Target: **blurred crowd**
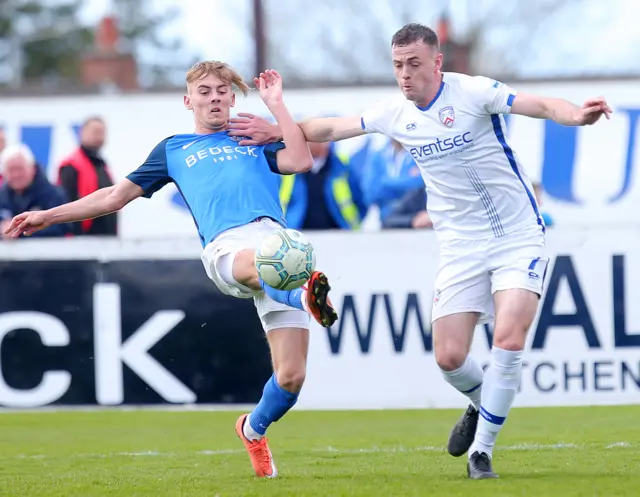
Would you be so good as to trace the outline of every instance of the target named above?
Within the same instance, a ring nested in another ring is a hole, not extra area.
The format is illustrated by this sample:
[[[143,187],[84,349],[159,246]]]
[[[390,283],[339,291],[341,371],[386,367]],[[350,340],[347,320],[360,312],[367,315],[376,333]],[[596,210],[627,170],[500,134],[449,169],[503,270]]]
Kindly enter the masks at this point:
[[[343,229],[348,230],[360,230],[366,219],[382,229],[431,229],[432,223],[426,208],[428,200],[423,181],[412,157],[395,141],[380,142],[371,136],[366,137],[363,144],[355,152],[347,154],[332,143],[309,143],[314,160],[313,170],[303,174],[281,177],[280,198],[289,228],[303,231]],[[14,215],[27,211],[47,209],[81,198],[100,188],[114,185],[114,178],[101,152],[106,140],[107,128],[103,119],[97,116],[86,119],[80,129],[78,147],[55,167],[56,180],[51,182],[27,145],[6,143],[5,131],[0,127],[0,237]],[[96,219],[68,225],[56,225],[36,233],[37,237],[80,236],[118,236],[118,213]],[[540,187],[536,184],[534,188],[538,203],[542,201]],[[547,226],[553,225],[550,215],[542,210]]]
[[[78,147],[70,152],[56,167],[57,180],[53,182],[46,176],[44,165],[38,164],[31,150],[23,143],[7,144],[4,129],[0,128],[0,236],[4,237],[4,231],[13,216],[25,211],[44,210],[81,198],[101,188],[113,185],[114,181],[107,164],[100,153],[106,138],[106,123],[99,117],[89,117],[80,128]],[[118,219],[115,213],[98,219],[75,223],[51,226],[32,235],[37,237],[79,236],[83,235],[116,236],[118,232]]]

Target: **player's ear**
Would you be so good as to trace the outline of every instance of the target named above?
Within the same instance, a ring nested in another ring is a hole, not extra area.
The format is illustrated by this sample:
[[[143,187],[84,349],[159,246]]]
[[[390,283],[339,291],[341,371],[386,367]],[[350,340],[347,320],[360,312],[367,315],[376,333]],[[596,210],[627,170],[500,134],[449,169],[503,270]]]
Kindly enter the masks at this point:
[[[233,107],[235,106],[235,95],[236,97],[235,93],[232,93],[231,102],[230,106]]]
[[[189,95],[184,95],[184,104],[187,110],[193,110],[193,107]]]
[[[442,53],[438,53],[435,59],[435,66],[434,68],[436,73],[442,69],[443,61],[443,55]]]

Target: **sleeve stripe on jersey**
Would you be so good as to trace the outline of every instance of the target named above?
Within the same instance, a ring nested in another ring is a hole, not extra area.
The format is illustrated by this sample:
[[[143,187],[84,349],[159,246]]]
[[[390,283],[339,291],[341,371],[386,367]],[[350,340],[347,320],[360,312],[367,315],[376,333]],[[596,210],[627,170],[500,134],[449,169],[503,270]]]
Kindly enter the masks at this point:
[[[510,94],[507,100],[507,106],[511,107],[515,98],[515,96],[514,94]]]
[[[361,126],[362,130],[366,130],[365,121],[364,123],[364,119],[365,118],[361,117]]]
[[[282,141],[267,144],[264,149],[264,154],[267,160],[268,165],[271,171],[276,174],[280,174],[277,163],[277,152],[287,147],[285,145]]]

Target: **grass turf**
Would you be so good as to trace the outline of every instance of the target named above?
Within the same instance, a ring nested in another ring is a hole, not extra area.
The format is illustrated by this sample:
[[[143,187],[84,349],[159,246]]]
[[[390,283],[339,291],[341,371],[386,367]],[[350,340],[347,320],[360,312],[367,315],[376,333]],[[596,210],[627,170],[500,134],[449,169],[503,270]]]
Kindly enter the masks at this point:
[[[20,496],[156,496],[399,496],[426,495],[490,497],[507,496],[636,496],[640,487],[640,406],[613,407],[514,409],[500,436],[494,456],[494,469],[501,475],[499,480],[469,481],[466,477],[466,457],[454,459],[444,451],[448,432],[462,411],[429,410],[395,411],[292,412],[270,428],[269,435],[280,476],[272,480],[257,480],[233,429],[238,413],[219,411],[108,411],[24,412],[0,414],[0,496]]]

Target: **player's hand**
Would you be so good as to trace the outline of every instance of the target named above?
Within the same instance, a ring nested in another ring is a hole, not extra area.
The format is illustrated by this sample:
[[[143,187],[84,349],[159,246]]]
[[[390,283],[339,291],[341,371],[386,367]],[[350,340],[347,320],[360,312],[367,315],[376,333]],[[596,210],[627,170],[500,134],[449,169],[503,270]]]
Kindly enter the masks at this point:
[[[261,98],[269,109],[273,105],[279,105],[282,101],[282,95],[283,91],[282,86],[282,78],[277,71],[268,69],[263,72],[256,78],[254,78],[254,82],[257,88],[259,89]]]
[[[7,230],[11,223],[11,220],[2,220],[4,221],[0,221],[0,238],[8,238],[8,236],[4,233],[6,229]]]
[[[421,229],[432,228],[433,224],[429,215],[427,211],[419,211],[414,217],[412,221],[412,228],[417,229]]]
[[[579,125],[590,125],[594,124],[604,115],[608,120],[613,112],[604,97],[596,97],[598,98],[593,98],[586,101],[581,108],[576,118],[576,123]]]
[[[263,145],[277,141],[280,139],[279,129],[278,125],[271,124],[264,118],[248,113],[239,113],[237,117],[229,119],[229,129],[228,134],[231,136],[248,137],[251,139],[239,140],[239,146],[246,146]]]
[[[46,228],[52,224],[48,221],[45,211],[32,211],[28,212],[25,212],[14,217],[11,221],[8,227],[4,229],[3,233],[6,238],[17,238],[22,234],[28,236],[36,232]]]

